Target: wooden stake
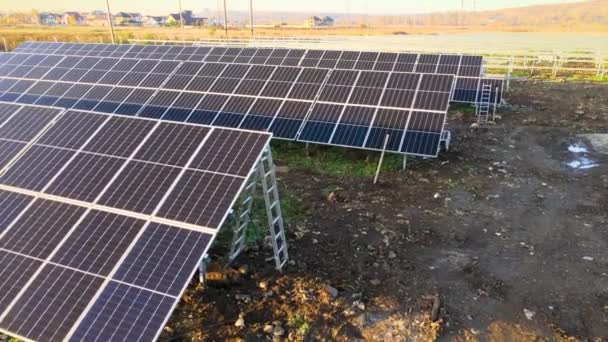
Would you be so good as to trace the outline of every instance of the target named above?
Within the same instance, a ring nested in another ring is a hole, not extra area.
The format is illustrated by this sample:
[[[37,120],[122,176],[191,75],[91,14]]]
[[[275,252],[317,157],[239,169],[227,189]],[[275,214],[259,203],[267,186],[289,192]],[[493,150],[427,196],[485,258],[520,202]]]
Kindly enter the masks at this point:
[[[374,184],[376,184],[378,179],[381,168],[383,161],[386,149],[386,147],[388,143],[390,135],[388,133],[385,138],[385,139],[382,152],[380,158],[376,172],[374,180]]]

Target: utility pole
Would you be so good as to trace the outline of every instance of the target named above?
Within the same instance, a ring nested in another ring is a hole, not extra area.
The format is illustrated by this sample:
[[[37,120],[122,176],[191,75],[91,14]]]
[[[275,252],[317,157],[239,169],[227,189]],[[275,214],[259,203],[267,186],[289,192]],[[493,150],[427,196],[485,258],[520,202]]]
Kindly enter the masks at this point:
[[[107,10],[107,16],[109,24],[109,28],[110,28],[112,44],[115,44],[115,39],[113,23],[112,16],[110,8],[109,0],[106,0]]]
[[[226,0],[224,0],[224,23],[225,33],[225,37],[228,38],[228,26],[227,13],[227,9]]]
[[[182,35],[183,34],[184,26],[183,12],[182,8],[182,4],[181,0],[178,0],[179,6],[179,13],[180,23],[180,27],[182,31]]]
[[[253,6],[253,0],[250,0],[250,16],[251,34],[252,39],[254,36],[254,23]]]

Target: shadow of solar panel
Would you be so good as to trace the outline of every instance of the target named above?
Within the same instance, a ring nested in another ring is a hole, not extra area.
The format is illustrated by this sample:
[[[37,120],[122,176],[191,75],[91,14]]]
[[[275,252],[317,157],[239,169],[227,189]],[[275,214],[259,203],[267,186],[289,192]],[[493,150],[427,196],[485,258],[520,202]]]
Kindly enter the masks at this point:
[[[299,130],[302,125],[310,107],[311,107],[311,103],[294,101],[285,101],[283,105],[279,110],[274,120],[271,125],[269,131],[273,132],[273,137],[278,138],[294,140]]]
[[[193,123],[204,124],[208,124],[212,123],[217,115],[229,98],[227,95],[223,95],[207,94],[192,112],[188,118],[187,122]]]
[[[379,109],[374,119],[365,145],[367,148],[378,149],[383,149],[387,134],[389,136],[386,149],[390,151],[400,151],[401,144],[405,128],[407,124],[410,112],[406,110]]]
[[[101,195],[102,191],[109,183],[118,172],[126,161],[124,159],[93,154],[79,153],[65,168],[56,178],[45,192],[59,196],[65,197],[87,202],[92,202]]]
[[[98,299],[84,318],[72,337],[71,341],[85,341],[99,339],[109,341],[119,335],[127,341],[151,341],[155,339],[158,328],[162,326],[166,317],[170,314],[174,301],[172,297],[165,296],[145,290],[114,282],[110,282],[102,292]]]
[[[85,217],[56,252],[51,261],[58,264],[87,272],[105,276],[109,275],[140,230],[144,226],[145,221],[109,213],[92,210]]]
[[[441,135],[445,121],[446,113],[434,113],[414,111],[411,114],[402,146],[401,151],[405,153],[434,156],[438,154]]]
[[[157,216],[198,225],[214,229],[218,229],[220,224],[226,215],[238,193],[242,184],[242,178],[239,178],[197,171],[186,171],[174,189],[169,195],[165,203],[159,211]]]
[[[114,279],[139,286],[159,292],[175,296],[179,296],[183,288],[190,280],[191,275],[198,265],[211,240],[211,235],[186,229],[182,229],[156,223],[150,223],[143,233],[141,237],[127,256],[116,273]]]
[[[280,100],[265,99],[259,98],[253,105],[248,114],[244,119],[239,128],[257,130],[268,130],[275,116],[282,105],[282,101]]]
[[[238,127],[249,110],[253,104],[255,100],[254,98],[246,97],[240,97],[232,96],[226,103],[222,110],[217,116],[211,125],[217,126],[228,127]]]
[[[470,78],[458,77],[456,83],[454,93],[454,101],[468,102],[472,103],[476,101],[480,80],[479,78]]]
[[[172,91],[158,91],[154,96],[148,103],[140,112],[140,113],[137,115],[141,117],[154,118],[158,119],[163,117],[166,112],[172,105],[179,95],[180,93]]]
[[[103,100],[99,101],[98,105],[92,110],[105,113],[112,113],[126,100],[133,90],[130,88],[116,87],[111,90]]]
[[[103,279],[57,266],[47,265],[35,279],[32,284],[19,299],[0,324],[2,328],[33,340],[52,341],[64,339],[72,326],[76,321],[103,282]],[[70,290],[66,297],[66,288]]]
[[[56,148],[34,145],[17,160],[11,168],[0,176],[0,183],[11,186],[37,191],[42,190],[54,176],[67,162],[76,152],[57,149]]]
[[[359,147],[363,146],[370,126],[376,110],[374,108],[350,106],[347,106],[341,118],[340,122],[337,126],[331,144],[350,146]]]
[[[439,146],[441,134],[407,131],[402,145],[401,152],[415,155],[432,156],[436,156],[439,151]]]
[[[144,105],[153,95],[155,91],[150,89],[134,89],[127,98],[114,112],[115,114],[130,115],[136,115],[142,109]]]
[[[329,143],[337,122],[338,122],[345,106],[340,105],[317,103],[314,107],[309,118],[304,125],[304,126],[298,140],[323,143]]]
[[[0,240],[0,248],[38,258],[44,259],[48,257],[58,244],[78,221],[85,212],[85,208],[73,206],[63,203],[38,199],[35,203],[26,210]]]

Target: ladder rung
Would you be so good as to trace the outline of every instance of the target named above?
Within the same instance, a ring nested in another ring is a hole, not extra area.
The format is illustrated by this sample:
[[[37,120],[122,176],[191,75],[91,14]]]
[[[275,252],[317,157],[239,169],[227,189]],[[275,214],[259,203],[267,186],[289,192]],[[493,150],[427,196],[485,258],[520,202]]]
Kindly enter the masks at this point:
[[[270,187],[267,191],[267,193],[273,192],[272,191],[276,188],[274,186]]]
[[[278,221],[282,218],[280,216],[276,217],[273,221],[273,225],[274,225],[278,222],[280,222]]]
[[[272,208],[276,207],[276,205],[280,202],[276,201],[274,202],[270,205],[270,209],[274,209]]]

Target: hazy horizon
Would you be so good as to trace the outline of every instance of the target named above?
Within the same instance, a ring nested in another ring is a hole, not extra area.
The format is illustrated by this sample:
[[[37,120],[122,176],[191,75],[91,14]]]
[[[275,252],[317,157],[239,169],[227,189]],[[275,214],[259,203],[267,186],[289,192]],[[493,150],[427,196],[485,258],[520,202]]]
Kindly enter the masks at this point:
[[[377,0],[372,4],[367,0],[341,0],[329,2],[325,0],[309,0],[304,3],[286,3],[280,0],[254,0],[254,10],[268,12],[328,13],[387,14],[412,14],[456,10],[461,9],[461,0],[437,0],[427,3],[406,3],[402,0]],[[4,11],[28,11],[34,9],[41,11],[60,12],[70,10],[79,11],[106,10],[105,0],[56,0],[52,4],[46,3],[42,7],[39,0],[22,0],[18,2],[11,0],[0,0],[0,7]],[[169,1],[163,0],[146,0],[144,9],[133,1],[119,0],[109,0],[112,12],[124,11],[151,14],[165,14],[178,11],[178,0]],[[485,0],[465,0],[465,10],[472,10],[475,2],[477,10],[491,10],[534,5],[585,2],[580,0],[513,0],[507,1]],[[182,0],[182,8],[192,10],[196,12],[213,11],[223,8],[223,0]],[[237,3],[228,0],[228,11],[235,11],[248,10],[249,1],[241,0]]]

